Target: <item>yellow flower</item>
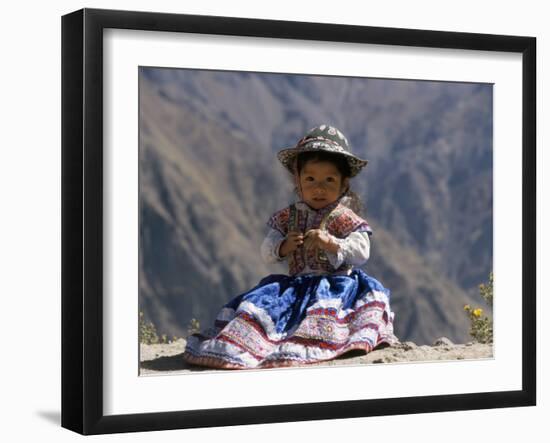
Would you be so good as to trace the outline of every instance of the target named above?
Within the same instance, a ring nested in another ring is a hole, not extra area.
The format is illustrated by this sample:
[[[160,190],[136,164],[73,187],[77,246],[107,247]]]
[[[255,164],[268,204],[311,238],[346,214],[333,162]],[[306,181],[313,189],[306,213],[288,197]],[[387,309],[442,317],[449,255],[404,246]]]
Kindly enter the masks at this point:
[[[464,306],[464,310],[466,311],[470,311],[471,308],[470,305],[469,306],[468,304]]]
[[[480,317],[482,315],[483,311],[481,308],[478,308],[473,311],[473,315],[476,317]]]

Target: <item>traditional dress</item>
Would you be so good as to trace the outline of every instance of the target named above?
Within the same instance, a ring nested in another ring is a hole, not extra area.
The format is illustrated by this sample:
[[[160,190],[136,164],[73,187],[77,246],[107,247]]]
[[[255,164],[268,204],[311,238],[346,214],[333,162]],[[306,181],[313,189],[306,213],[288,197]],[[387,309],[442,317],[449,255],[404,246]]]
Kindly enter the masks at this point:
[[[216,319],[213,329],[188,337],[184,358],[189,363],[210,367],[236,369],[278,367],[311,364],[335,358],[351,350],[363,350],[369,352],[383,343],[390,345],[398,341],[393,332],[394,313],[390,310],[390,291],[358,267],[366,262],[369,256],[371,229],[366,221],[357,215],[340,200],[320,210],[311,209],[306,203],[299,202],[275,213],[268,222],[269,231],[261,247],[261,256],[268,264],[283,260],[288,261],[289,275],[272,274],[262,279],[257,286],[233,299],[222,308]],[[310,229],[322,229],[327,231],[340,246],[337,255],[315,248],[305,250],[302,246],[285,258],[279,257],[279,249],[289,231],[299,231],[304,233]]]

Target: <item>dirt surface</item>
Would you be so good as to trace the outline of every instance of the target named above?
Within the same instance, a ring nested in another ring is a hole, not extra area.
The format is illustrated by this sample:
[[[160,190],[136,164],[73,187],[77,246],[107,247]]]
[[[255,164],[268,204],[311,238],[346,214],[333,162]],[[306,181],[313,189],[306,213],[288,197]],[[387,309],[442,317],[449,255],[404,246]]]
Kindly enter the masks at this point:
[[[440,338],[431,346],[418,346],[412,342],[404,342],[388,347],[377,349],[368,354],[352,351],[337,359],[317,364],[314,366],[354,365],[363,364],[386,364],[402,362],[420,362],[458,360],[489,359],[493,357],[493,345],[476,343],[456,344],[445,338]],[[185,347],[185,340],[181,339],[169,344],[140,345],[140,375],[146,376],[151,375],[166,375],[183,374],[201,371],[220,371],[215,369],[193,366],[184,362],[182,357]]]

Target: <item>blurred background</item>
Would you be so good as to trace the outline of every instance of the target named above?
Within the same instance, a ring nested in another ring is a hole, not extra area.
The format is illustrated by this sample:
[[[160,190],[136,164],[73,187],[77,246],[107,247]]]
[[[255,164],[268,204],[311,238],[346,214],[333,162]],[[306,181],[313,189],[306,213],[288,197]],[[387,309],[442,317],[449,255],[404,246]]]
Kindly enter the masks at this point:
[[[363,268],[392,291],[392,309],[396,314],[395,333],[403,341],[410,340],[427,345],[443,335],[458,343],[470,341],[468,331],[470,322],[463,308],[465,304],[479,304],[478,284],[486,282],[492,267],[492,85],[482,84],[177,69],[141,67],[139,73],[140,251],[139,304],[145,320],[154,323],[159,335],[185,337],[195,318],[203,328],[211,326],[218,309],[231,298],[253,287],[267,274],[287,272],[283,266],[262,264],[259,251],[270,215],[294,200],[292,181],[275,157],[278,150],[291,146],[312,127],[324,123],[336,126],[346,135],[355,154],[370,161],[368,165],[352,182],[352,189],[360,195],[366,209],[364,215],[373,229],[370,259]]]

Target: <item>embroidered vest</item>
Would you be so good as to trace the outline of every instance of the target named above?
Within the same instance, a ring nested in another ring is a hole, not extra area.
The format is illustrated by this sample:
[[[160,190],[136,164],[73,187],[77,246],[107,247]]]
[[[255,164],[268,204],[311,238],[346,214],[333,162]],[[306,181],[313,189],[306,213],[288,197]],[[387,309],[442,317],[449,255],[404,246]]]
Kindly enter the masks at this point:
[[[353,231],[361,231],[372,232],[366,221],[357,215],[349,207],[339,204],[326,210],[319,210],[314,213],[312,222],[308,224],[308,216],[312,216],[308,211],[300,210],[294,204],[275,213],[268,222],[268,226],[279,231],[284,236],[293,231],[305,233],[307,229],[321,229],[338,238],[345,238]],[[307,266],[313,271],[322,271],[330,273],[351,270],[351,266],[344,263],[337,270],[332,266],[324,250],[317,248],[310,248],[306,250],[302,245],[288,256],[289,275],[295,275],[303,271]]]

